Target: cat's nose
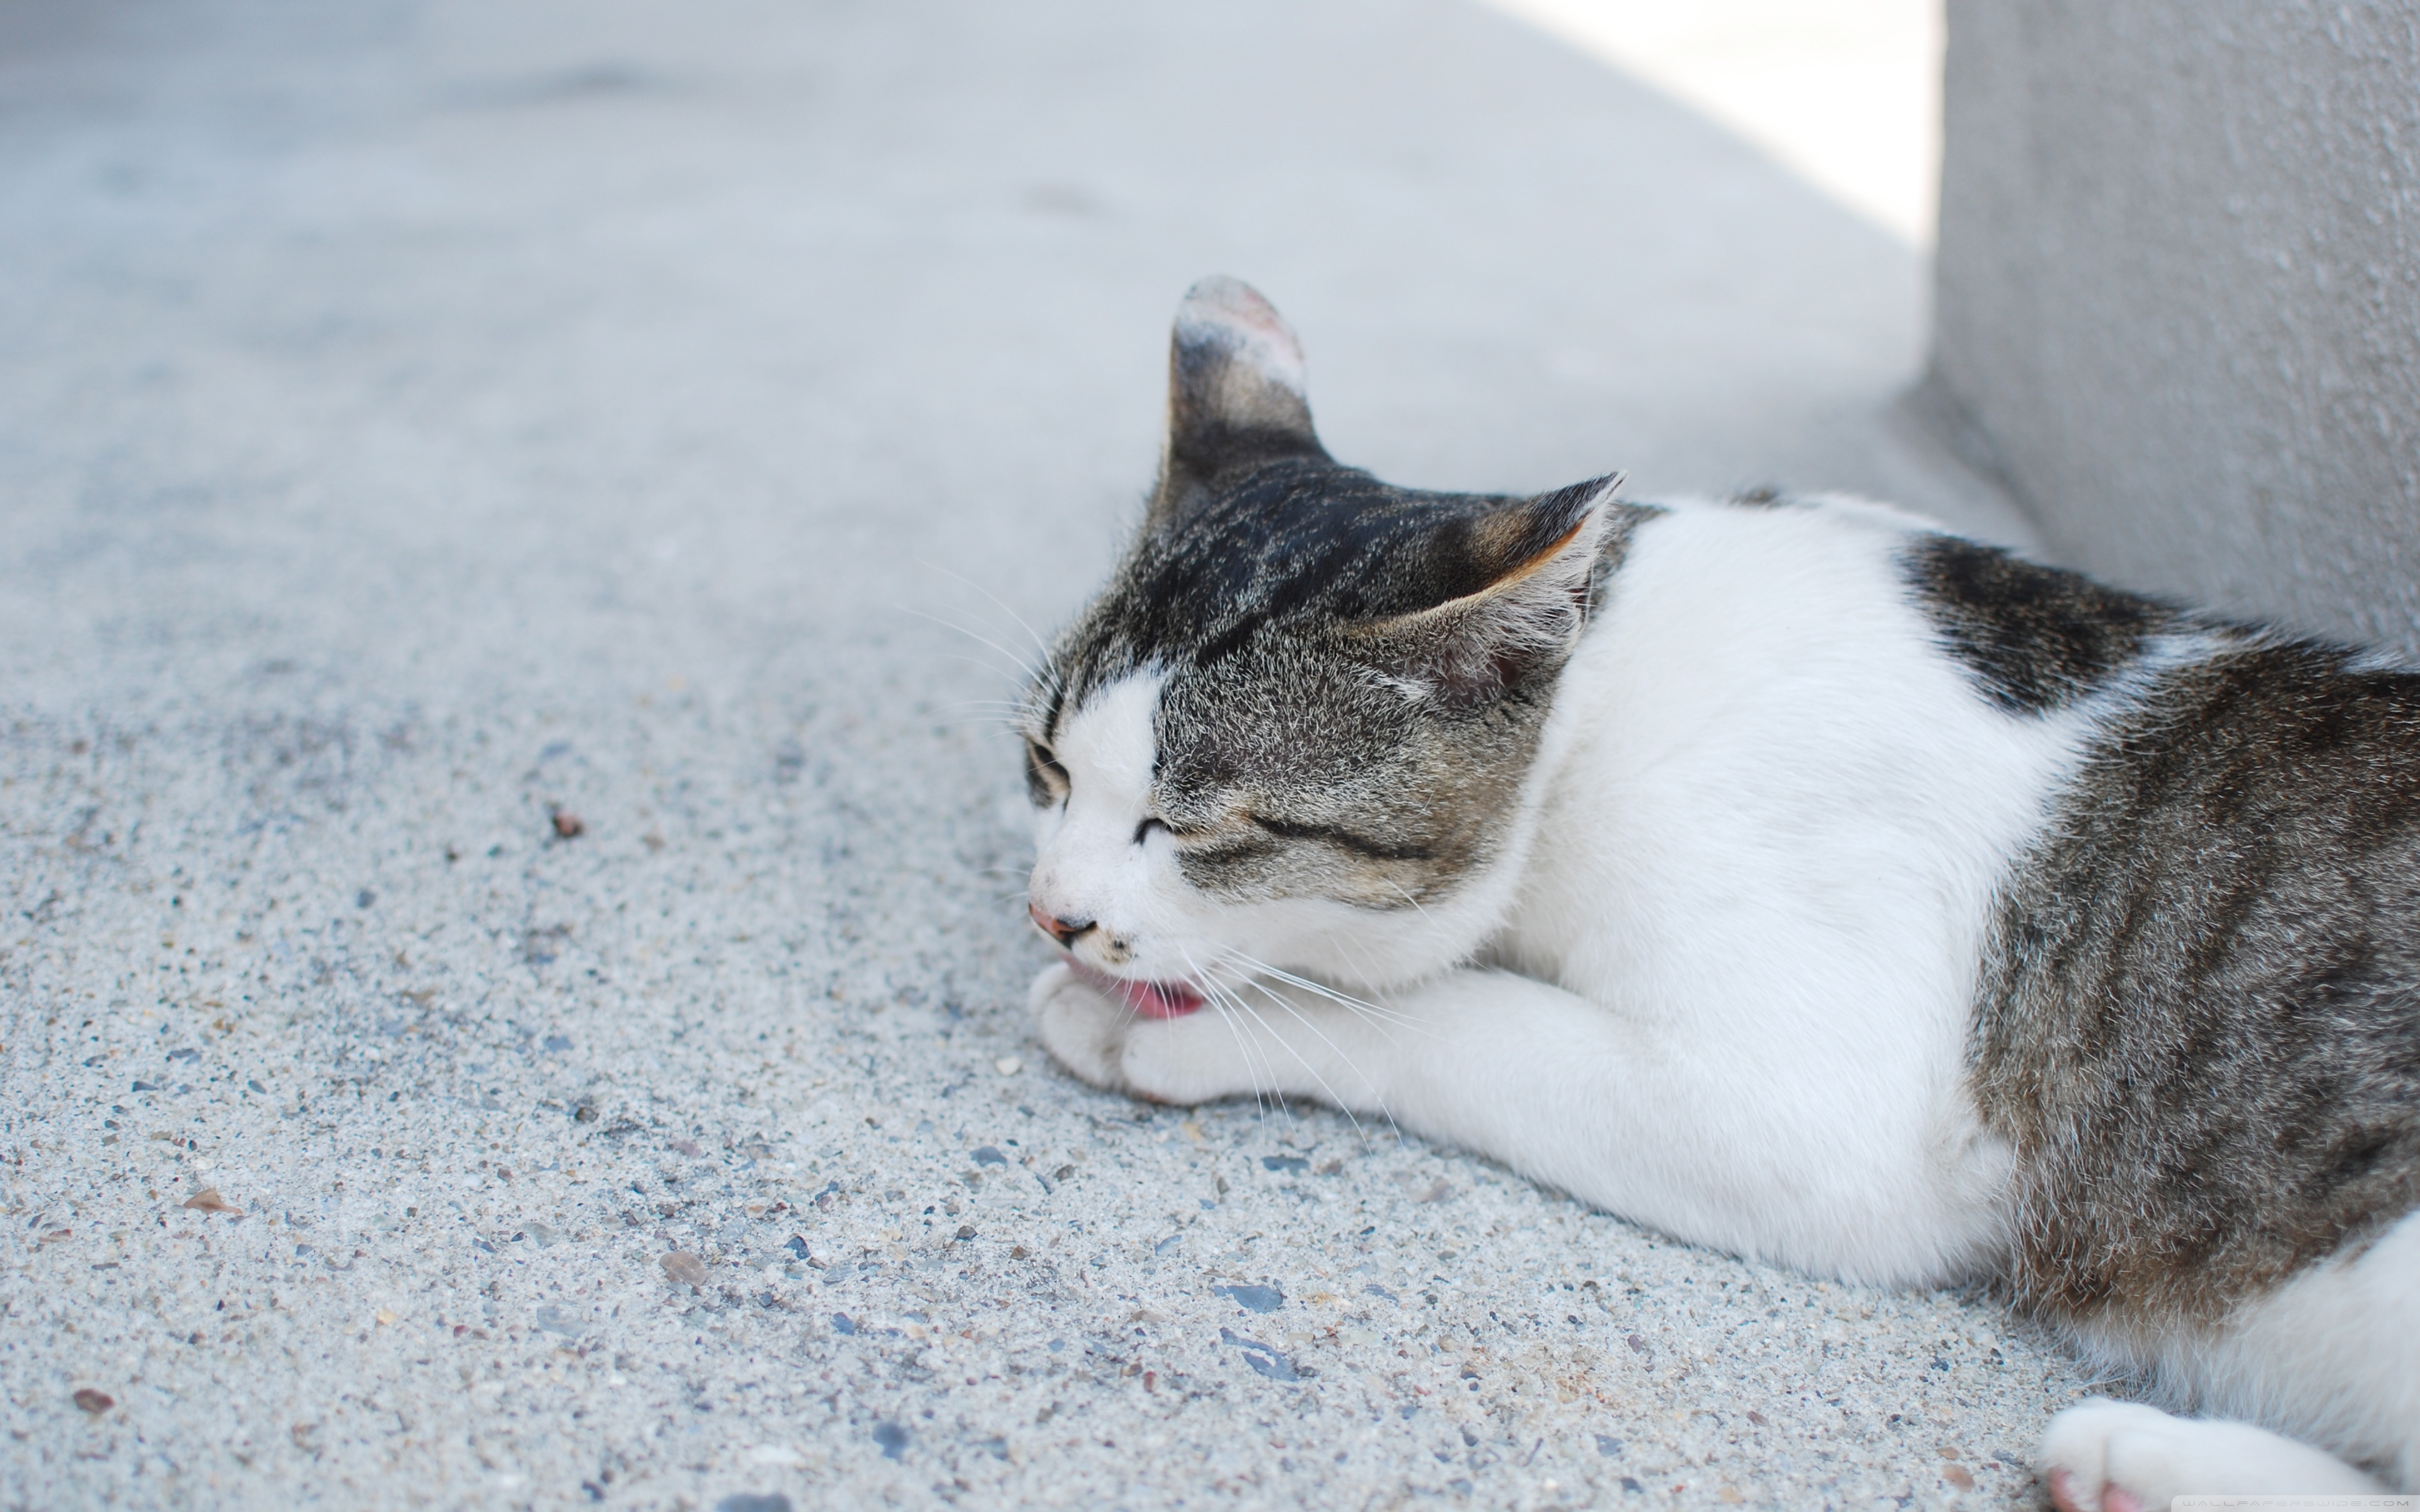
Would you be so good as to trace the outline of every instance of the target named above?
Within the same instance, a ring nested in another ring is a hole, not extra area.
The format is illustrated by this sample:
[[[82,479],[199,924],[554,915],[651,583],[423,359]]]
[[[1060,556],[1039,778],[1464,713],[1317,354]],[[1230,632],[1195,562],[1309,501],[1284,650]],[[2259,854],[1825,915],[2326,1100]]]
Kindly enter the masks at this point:
[[[1072,920],[1057,917],[1045,911],[1039,904],[1029,902],[1029,915],[1037,927],[1063,948],[1071,947],[1074,941],[1096,926],[1094,920]]]

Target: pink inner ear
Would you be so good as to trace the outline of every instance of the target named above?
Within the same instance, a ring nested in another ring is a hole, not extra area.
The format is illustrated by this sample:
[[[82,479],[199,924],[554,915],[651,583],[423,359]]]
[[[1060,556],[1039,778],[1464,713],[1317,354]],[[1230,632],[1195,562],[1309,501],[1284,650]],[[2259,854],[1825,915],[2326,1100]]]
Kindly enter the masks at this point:
[[[1224,331],[1254,349],[1254,366],[1265,370],[1274,368],[1298,390],[1305,360],[1297,338],[1272,303],[1247,284],[1224,275],[1213,275],[1195,284],[1183,300],[1177,316],[1177,331],[1180,341],[1199,340],[1211,330]]]

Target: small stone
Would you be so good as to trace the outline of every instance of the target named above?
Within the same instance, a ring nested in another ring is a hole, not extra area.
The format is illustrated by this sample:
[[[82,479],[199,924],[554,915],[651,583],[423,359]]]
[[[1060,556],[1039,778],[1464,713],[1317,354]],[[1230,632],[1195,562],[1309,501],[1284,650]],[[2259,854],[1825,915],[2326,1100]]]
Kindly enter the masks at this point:
[[[561,839],[567,840],[579,837],[584,832],[584,823],[577,814],[562,808],[556,807],[551,810],[551,821],[554,834]]]
[[[995,1147],[985,1146],[976,1149],[972,1153],[971,1158],[978,1166],[994,1165],[1005,1165],[1008,1162],[1004,1154]]]
[[[1022,1061],[1020,1057],[1013,1056],[999,1057],[994,1063],[994,1069],[1001,1076],[1015,1076],[1022,1071]]]
[[[703,1287],[708,1281],[708,1271],[704,1261],[697,1256],[689,1252],[675,1251],[662,1257],[659,1262],[669,1278],[675,1284],[696,1287]]]
[[[240,1212],[240,1209],[225,1200],[215,1187],[202,1189],[181,1204],[183,1208],[209,1213],[225,1213]]]
[[[1652,1352],[1652,1346],[1642,1335],[1635,1333],[1628,1335],[1626,1341],[1629,1348],[1633,1350],[1643,1354]]]
[[[72,1400],[77,1407],[89,1413],[98,1414],[110,1411],[116,1404],[111,1396],[93,1388],[81,1388],[72,1393]]]
[[[1961,1490],[1974,1489],[1976,1483],[1971,1473],[1962,1466],[1953,1462],[1947,1466],[1944,1472],[1944,1478],[1953,1487]]]
[[[875,1442],[881,1446],[884,1458],[894,1460],[900,1459],[910,1440],[909,1432],[897,1423],[885,1422],[876,1425],[872,1435]]]
[[[678,1138],[669,1141],[669,1148],[676,1152],[692,1159],[703,1158],[705,1151],[697,1143],[687,1139]]]
[[[794,1512],[792,1502],[784,1493],[773,1492],[769,1493],[737,1493],[723,1498],[716,1504],[715,1512]]]
[[[1750,1423],[1759,1427],[1770,1427],[1769,1420],[1759,1412],[1751,1410],[1746,1412],[1745,1416]]]
[[[397,1320],[397,1315],[390,1310],[381,1308],[375,1315],[375,1320],[378,1325],[384,1326],[390,1325]]]
[[[961,1225],[955,1231],[955,1238],[960,1241],[970,1241],[977,1237],[977,1230],[970,1225]]]
[[[1213,1288],[1216,1294],[1225,1296],[1239,1305],[1252,1312],[1264,1314],[1275,1311],[1282,1304],[1283,1297],[1280,1290],[1273,1286],[1242,1285],[1230,1287],[1218,1287]]]

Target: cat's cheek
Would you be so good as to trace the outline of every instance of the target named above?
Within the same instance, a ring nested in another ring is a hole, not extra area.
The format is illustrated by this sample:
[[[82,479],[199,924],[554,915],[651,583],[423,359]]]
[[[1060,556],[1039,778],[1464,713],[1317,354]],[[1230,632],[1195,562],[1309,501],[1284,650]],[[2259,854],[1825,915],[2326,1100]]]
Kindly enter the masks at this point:
[[[1034,980],[1028,997],[1045,1048],[1063,1067],[1080,1079],[1104,1089],[1126,1090],[1119,1069],[1126,1022],[1133,1016],[1123,1007],[1084,983],[1064,963],[1046,967]]]

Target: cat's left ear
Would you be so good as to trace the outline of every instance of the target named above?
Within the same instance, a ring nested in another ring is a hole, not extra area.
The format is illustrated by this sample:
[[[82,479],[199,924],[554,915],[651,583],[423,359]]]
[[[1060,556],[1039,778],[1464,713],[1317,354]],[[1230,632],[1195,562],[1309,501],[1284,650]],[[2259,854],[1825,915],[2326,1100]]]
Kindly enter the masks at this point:
[[[1457,594],[1434,607],[1357,626],[1351,633],[1406,690],[1451,707],[1466,708],[1493,702],[1532,671],[1568,656],[1587,624],[1606,535],[1620,507],[1613,501],[1622,475],[1611,474],[1510,506],[1476,523],[1459,543],[1453,575],[1464,585],[1475,578],[1482,586]]]
[[[1231,277],[1213,276],[1193,285],[1177,310],[1171,344],[1168,426],[1160,482],[1150,509],[1154,519],[1173,518],[1202,490],[1230,470],[1280,456],[1326,456],[1313,428],[1305,391],[1304,358],[1296,336],[1272,304],[1249,285]]]

